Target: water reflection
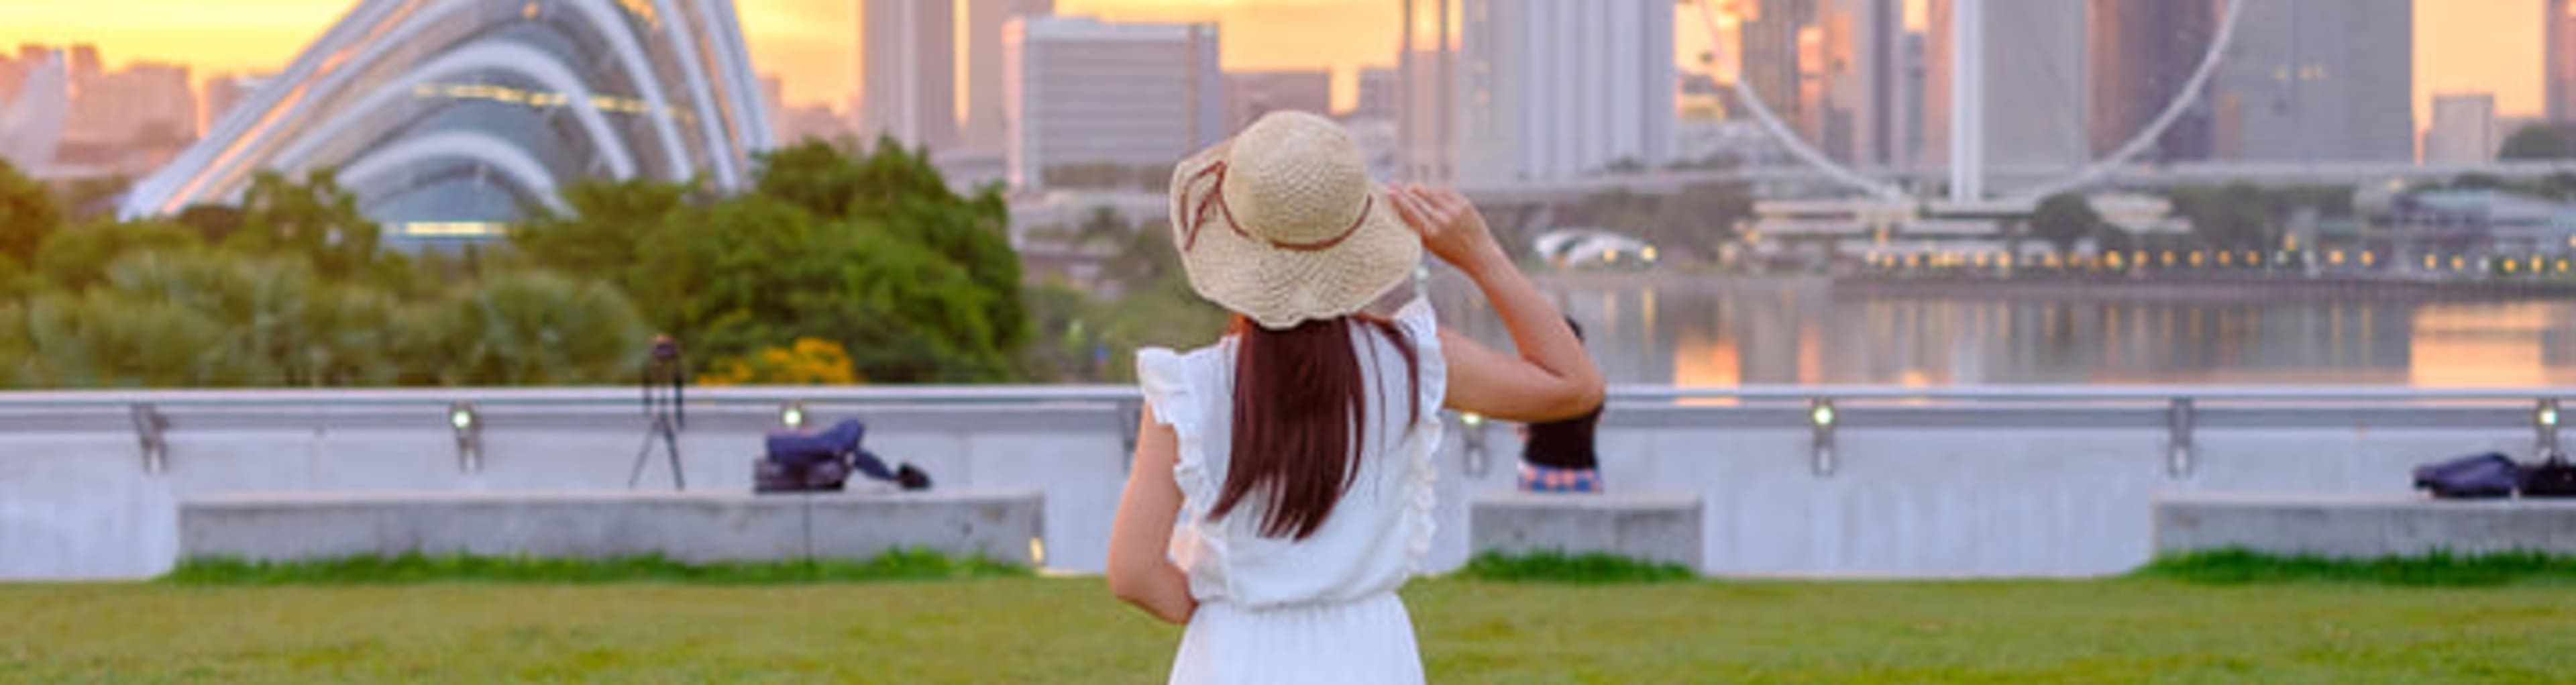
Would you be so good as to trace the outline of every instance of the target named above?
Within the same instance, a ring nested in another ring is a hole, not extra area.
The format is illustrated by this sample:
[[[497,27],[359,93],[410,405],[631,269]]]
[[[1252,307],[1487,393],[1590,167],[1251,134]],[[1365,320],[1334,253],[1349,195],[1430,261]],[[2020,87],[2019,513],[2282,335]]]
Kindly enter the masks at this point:
[[[2440,303],[2295,300],[1899,299],[1838,296],[1821,280],[1713,283],[1550,283],[1544,287],[1588,330],[1591,346],[1612,382],[1710,386],[1781,384],[1875,384],[1913,386],[2000,384],[2341,384],[2464,387],[2525,386],[2576,382],[2576,342],[2568,331],[2576,301]],[[1441,287],[1442,307],[1471,334],[1498,344],[1507,338],[1468,288]]]

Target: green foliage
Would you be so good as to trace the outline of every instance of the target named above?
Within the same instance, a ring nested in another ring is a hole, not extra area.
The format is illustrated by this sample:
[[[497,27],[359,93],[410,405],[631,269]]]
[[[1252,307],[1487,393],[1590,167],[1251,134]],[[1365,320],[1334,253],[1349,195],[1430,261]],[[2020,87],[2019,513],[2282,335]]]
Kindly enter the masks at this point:
[[[2259,187],[2239,182],[2221,188],[2193,187],[2176,188],[2171,195],[2176,211],[2191,223],[2193,234],[2212,247],[2228,250],[2267,250],[2275,244],[2271,201]]]
[[[2076,243],[2085,237],[2092,236],[2103,227],[2103,220],[2085,197],[2072,193],[2061,193],[2044,198],[2035,209],[2030,225],[2034,236],[2046,241],[2060,254],[2071,253]]]
[[[656,555],[593,560],[589,559],[407,554],[395,557],[362,556],[328,560],[287,562],[246,561],[233,558],[194,558],[183,561],[160,581],[184,585],[287,585],[398,584],[443,582],[562,583],[667,582],[742,585],[895,580],[915,581],[1029,576],[1028,568],[981,558],[955,558],[927,549],[900,549],[866,560],[827,559],[691,564]]]
[[[427,356],[441,362],[439,380],[447,384],[480,385],[596,384],[630,378],[650,337],[633,303],[608,284],[541,272],[519,272],[487,277],[457,291],[428,315],[428,329],[437,332],[436,350]]]
[[[2160,557],[2137,572],[2142,576],[2214,584],[2306,582],[2369,583],[2408,586],[2486,586],[2539,581],[2562,583],[2576,582],[2576,557],[2520,552],[2467,555],[2436,553],[2424,556],[2360,560],[2331,559],[2312,556],[2278,556],[2236,549]]]
[[[2518,128],[2504,140],[2498,153],[2499,161],[2543,161],[2567,159],[2576,156],[2576,144],[2571,144],[2557,128],[2545,123],[2531,123]]]
[[[223,240],[225,249],[256,255],[281,254],[297,255],[307,259],[321,276],[337,281],[363,277],[396,277],[407,272],[401,256],[383,250],[380,244],[381,227],[358,212],[354,193],[338,185],[334,171],[316,168],[300,183],[273,172],[256,173],[241,206],[241,227]]]
[[[37,272],[54,286],[71,289],[87,288],[104,280],[109,264],[122,256],[150,252],[189,252],[203,248],[205,243],[196,230],[176,223],[160,221],[102,223],[60,231],[48,236],[36,253]]]
[[[541,218],[513,232],[513,245],[536,266],[611,280],[643,306],[646,322],[681,339],[694,364],[703,368],[716,359],[741,358],[801,338],[817,338],[848,349],[859,376],[883,382],[994,381],[1013,377],[1019,352],[1030,340],[1029,315],[1021,299],[1020,267],[1007,235],[1007,204],[994,188],[966,198],[952,193],[924,154],[886,141],[864,157],[817,141],[778,150],[765,157],[755,191],[738,197],[708,199],[691,188],[647,182],[577,186],[566,193],[573,215]]]
[[[1685,565],[1644,561],[1600,553],[1573,555],[1550,551],[1523,555],[1506,555],[1490,552],[1479,554],[1457,573],[1458,577],[1492,581],[1597,584],[1685,581],[1698,579],[1698,575]]]
[[[4,160],[0,160],[0,254],[25,264],[34,258],[35,252],[48,235],[59,229],[63,217],[50,192],[39,182],[22,174]]]
[[[1654,196],[1616,190],[1594,194],[1558,217],[1560,226],[1580,225],[1608,229],[1631,236],[1656,246],[1668,258],[1686,258],[1709,263],[1719,259],[1721,247],[1735,236],[1735,224],[1752,216],[1754,203],[1748,187],[1738,182],[1697,183],[1671,195]],[[1515,236],[1513,249],[1522,249],[1533,236]],[[1509,230],[1510,226],[1496,226],[1497,233]]]

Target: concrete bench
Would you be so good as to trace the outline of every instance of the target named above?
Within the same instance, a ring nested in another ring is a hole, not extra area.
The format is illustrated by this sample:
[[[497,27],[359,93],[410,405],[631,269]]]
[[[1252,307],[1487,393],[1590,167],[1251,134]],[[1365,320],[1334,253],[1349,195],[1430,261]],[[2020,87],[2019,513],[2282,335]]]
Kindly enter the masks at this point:
[[[1662,494],[1546,494],[1511,491],[1475,495],[1471,503],[1469,527],[1473,553],[1523,554],[1552,551],[1573,555],[1600,553],[1659,563],[1672,563],[1698,569],[1702,560],[1702,499],[1696,495]]]
[[[2154,504],[2154,537],[2158,554],[2238,548],[2264,553],[2356,559],[2419,556],[2443,550],[2456,555],[2516,551],[2576,554],[2576,499],[2434,500],[2416,496],[2290,496],[2191,494],[2160,497]]]
[[[684,562],[761,561],[806,558],[869,558],[897,548],[925,548],[948,554],[1024,564],[1040,563],[1033,541],[1043,534],[1042,497],[1037,491],[971,491],[895,494],[787,494],[611,492],[391,492],[223,494],[186,500],[178,508],[182,557],[232,557],[253,560],[302,560],[417,553],[597,559],[656,554]]]

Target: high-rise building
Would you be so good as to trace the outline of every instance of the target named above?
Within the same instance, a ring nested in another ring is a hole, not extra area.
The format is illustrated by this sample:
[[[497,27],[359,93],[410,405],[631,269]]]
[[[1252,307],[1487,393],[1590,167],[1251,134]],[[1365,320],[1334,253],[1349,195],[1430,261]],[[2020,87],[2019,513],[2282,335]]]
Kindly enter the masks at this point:
[[[1007,24],[1004,38],[1008,176],[1012,186],[1027,189],[1045,188],[1049,173],[1074,166],[1118,165],[1136,168],[1167,165],[1226,136],[1225,80],[1218,63],[1219,34],[1215,24],[1108,23],[1085,17],[1022,17]]]
[[[2546,0],[2544,7],[2545,116],[2548,122],[2561,125],[2576,124],[2576,3],[2569,0]]]
[[[2413,118],[2413,0],[2261,0],[2246,3],[2210,88],[2216,158],[2249,161],[2333,162],[2359,161],[2406,162],[2415,159],[2416,130]]]
[[[966,84],[962,122],[962,146],[968,150],[998,154],[1007,144],[1003,29],[1011,19],[1052,15],[1054,0],[965,0],[965,61],[961,66],[961,80]]]
[[[847,119],[827,105],[817,104],[807,106],[791,107],[780,113],[779,140],[786,144],[794,144],[810,140],[831,141],[849,133],[850,129]]]
[[[954,13],[952,0],[859,0],[861,74],[859,119],[861,134],[870,137],[885,135],[912,146],[946,147],[957,143],[958,129],[955,98]]]
[[[1300,111],[1323,115],[1331,115],[1331,72],[1323,70],[1240,72],[1227,74],[1228,127],[1232,130],[1238,130],[1265,114],[1276,111]]]
[[[331,167],[362,213],[385,224],[394,241],[497,239],[500,226],[525,217],[528,208],[566,209],[558,190],[589,179],[707,180],[713,188],[732,192],[749,186],[752,154],[770,146],[767,115],[728,0],[656,0],[670,10],[659,25],[548,2],[506,12],[483,11],[490,4],[360,0],[272,80],[241,101],[201,139],[131,188],[121,209],[125,216],[173,215],[194,204],[235,202],[261,171],[295,176]],[[634,51],[585,48],[603,43],[635,46]]]
[[[1398,82],[1397,70],[1392,68],[1374,67],[1361,69],[1357,75],[1355,107],[1347,114],[1354,119],[1373,119],[1392,120],[1395,116]]]
[[[204,102],[201,135],[212,134],[226,116],[269,80],[274,74],[229,74],[211,77],[205,80],[202,87]]]
[[[2091,80],[2091,153],[2097,157],[2110,155],[2148,127],[2182,92],[2213,41],[2224,0],[2090,0]],[[2194,92],[2187,107],[2142,158],[2152,160],[2205,160],[2211,153],[2210,111],[2205,98]]]
[[[2423,161],[2428,164],[2469,165],[2495,162],[2502,140],[2496,116],[2494,95],[2487,93],[2435,95],[2432,102],[2431,125],[2424,135]]]
[[[1452,6],[1448,0],[1407,0],[1406,26],[1432,25],[1435,32],[1427,42],[1406,36],[1407,101],[1400,105],[1406,163],[1413,178],[1432,181],[1501,182],[1567,178],[1622,167],[1652,167],[1664,163],[1672,151],[1675,119],[1674,12],[1669,0],[1607,0],[1574,4],[1552,0],[1467,0]],[[1453,28],[1445,18],[1454,13],[1458,20]]]
[[[1819,66],[1824,29],[1819,23],[1822,0],[1748,0],[1737,4],[1743,14],[1738,33],[1740,79],[1775,117],[1794,128],[1810,142],[1819,138],[1820,131],[1804,130],[1809,118],[1806,110],[1815,104],[1821,92],[1809,87],[1811,76],[1821,81],[1823,70]]]
[[[2071,169],[2090,160],[2086,4],[2069,0],[1982,0],[1984,20],[1977,49],[1981,54],[1983,97],[1968,109],[1981,117],[1982,159],[1985,168]],[[1946,163],[1953,153],[1952,103],[1960,75],[1955,72],[1965,46],[1957,36],[1959,0],[1930,0],[1925,118],[1926,160]]]

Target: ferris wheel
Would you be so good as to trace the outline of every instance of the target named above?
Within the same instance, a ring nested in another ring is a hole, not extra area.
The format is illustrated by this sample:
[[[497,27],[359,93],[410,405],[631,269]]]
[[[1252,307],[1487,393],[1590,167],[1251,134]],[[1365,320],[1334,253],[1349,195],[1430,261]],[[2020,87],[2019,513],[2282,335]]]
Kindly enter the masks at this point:
[[[2245,0],[2225,0],[2212,39],[2187,80],[2152,120],[2110,153],[2093,159],[2061,178],[1989,197],[1986,188],[1985,83],[1987,0],[1954,0],[1951,42],[1955,47],[1949,117],[1950,147],[1946,200],[1960,203],[1999,199],[2023,203],[2089,186],[2129,163],[2154,144],[2199,98],[2231,43]],[[1756,123],[1796,160],[1819,171],[1836,184],[1877,199],[1894,202],[1923,199],[1886,180],[1869,177],[1824,154],[1778,118],[1747,78],[1737,78],[1731,89]],[[1695,0],[1712,45],[1722,45],[1715,0]]]

